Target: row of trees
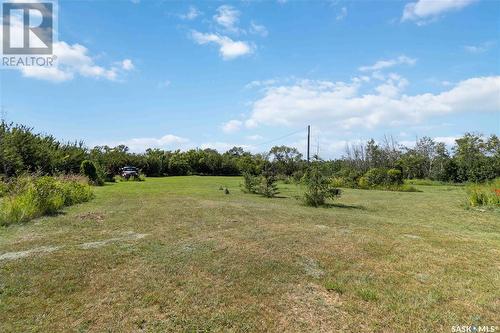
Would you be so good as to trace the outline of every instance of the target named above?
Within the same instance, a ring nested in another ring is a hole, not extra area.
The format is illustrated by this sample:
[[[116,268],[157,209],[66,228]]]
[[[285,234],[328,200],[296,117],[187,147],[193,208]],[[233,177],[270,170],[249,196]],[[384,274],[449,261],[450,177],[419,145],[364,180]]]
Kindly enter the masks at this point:
[[[166,151],[158,149],[149,149],[143,154],[131,153],[127,147],[122,145],[115,147],[99,146],[89,149],[81,142],[63,143],[57,140],[53,136],[36,133],[27,126],[0,123],[0,173],[8,177],[37,172],[45,175],[79,173],[82,161],[89,160],[95,164],[100,174],[107,180],[111,180],[124,165],[132,165],[139,168],[148,176],[186,175],[190,174],[211,175],[239,175],[245,173],[259,175],[270,163],[278,176],[300,179],[307,169],[307,163],[296,148],[275,145],[268,153],[252,154],[239,147],[235,147],[223,153],[210,149],[193,149],[186,151]],[[374,168],[401,170],[403,178],[428,178],[442,181],[463,182],[468,181],[479,182],[500,176],[500,139],[494,135],[487,138],[480,135],[469,133],[456,140],[455,146],[449,151],[445,144],[426,137],[419,139],[414,147],[409,148],[399,145],[391,138],[385,138],[381,144],[371,140],[364,144],[347,146],[345,156],[339,159],[321,162],[329,175],[357,178]]]
[[[340,165],[336,165],[337,169],[346,169],[365,172],[372,168],[399,169],[403,174],[404,178],[411,179],[417,178],[421,179],[425,178],[435,180],[453,182],[480,182],[500,176],[500,140],[495,134],[487,138],[477,134],[468,133],[456,140],[450,152],[444,143],[436,141],[428,137],[424,137],[416,141],[415,146],[411,148],[399,145],[391,138],[385,138],[381,144],[376,143],[373,139],[364,144],[347,146],[345,158],[339,161]]]

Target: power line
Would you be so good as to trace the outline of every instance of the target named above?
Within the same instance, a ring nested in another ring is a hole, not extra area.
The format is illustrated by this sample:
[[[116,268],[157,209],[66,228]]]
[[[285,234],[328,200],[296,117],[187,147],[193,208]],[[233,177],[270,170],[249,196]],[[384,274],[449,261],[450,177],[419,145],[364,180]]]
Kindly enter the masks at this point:
[[[299,130],[288,134],[271,140],[254,145],[255,146],[257,147],[260,146],[271,143],[277,141],[281,140],[288,137],[298,133],[303,132],[303,130]]]

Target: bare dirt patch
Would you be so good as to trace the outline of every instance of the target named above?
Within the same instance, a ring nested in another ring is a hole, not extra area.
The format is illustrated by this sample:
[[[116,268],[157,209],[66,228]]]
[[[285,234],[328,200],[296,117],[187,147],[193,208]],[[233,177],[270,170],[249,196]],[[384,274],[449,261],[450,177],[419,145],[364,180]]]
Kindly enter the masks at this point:
[[[35,248],[28,250],[15,252],[11,252],[5,253],[0,255],[0,261],[5,260],[14,260],[30,256],[37,254],[44,254],[56,251],[63,247],[57,246],[43,246],[41,247]]]
[[[89,242],[76,245],[76,247],[83,249],[87,249],[98,248],[105,245],[116,242],[132,241],[141,239],[147,236],[147,234],[141,234],[133,232],[126,232],[122,236],[93,242]],[[23,251],[13,252],[8,252],[0,255],[0,261],[5,260],[14,260],[23,258],[31,256],[37,254],[47,254],[61,249],[65,246],[43,246]]]
[[[84,213],[77,215],[77,218],[83,221],[91,221],[102,222],[104,219],[104,214],[99,212],[88,212]]]
[[[138,240],[143,238],[147,236],[147,234],[141,234],[132,232],[128,232],[122,236],[93,242],[89,242],[78,245],[78,247],[82,248],[83,249],[88,249],[101,247],[108,244],[116,242]]]

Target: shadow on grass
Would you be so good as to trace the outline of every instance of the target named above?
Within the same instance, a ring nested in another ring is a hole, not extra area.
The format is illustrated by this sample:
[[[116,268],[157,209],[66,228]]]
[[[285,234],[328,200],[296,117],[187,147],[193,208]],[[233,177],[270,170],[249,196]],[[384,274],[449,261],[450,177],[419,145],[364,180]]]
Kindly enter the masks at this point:
[[[366,210],[366,207],[359,205],[351,205],[339,203],[327,203],[321,207],[328,208],[338,208],[349,209],[353,209]]]

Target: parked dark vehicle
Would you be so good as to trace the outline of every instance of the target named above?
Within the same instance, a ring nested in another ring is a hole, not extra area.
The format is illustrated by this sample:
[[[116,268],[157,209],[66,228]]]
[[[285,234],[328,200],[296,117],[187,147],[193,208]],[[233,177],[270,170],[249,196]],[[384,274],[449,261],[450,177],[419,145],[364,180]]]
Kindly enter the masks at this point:
[[[139,176],[139,172],[138,168],[131,166],[126,166],[122,168],[121,169],[121,176],[127,180],[128,180],[131,178],[138,178]]]

